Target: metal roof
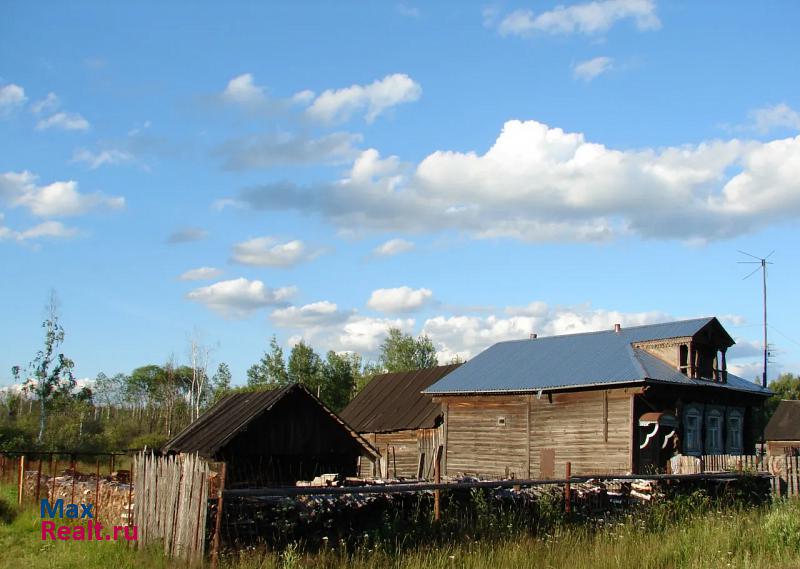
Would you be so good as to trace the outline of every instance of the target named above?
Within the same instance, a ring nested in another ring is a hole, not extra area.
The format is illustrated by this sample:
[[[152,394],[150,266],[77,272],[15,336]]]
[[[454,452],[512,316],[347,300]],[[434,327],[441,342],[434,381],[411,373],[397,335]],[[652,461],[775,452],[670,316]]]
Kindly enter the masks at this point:
[[[387,432],[435,427],[437,419],[441,413],[441,405],[432,402],[432,397],[421,392],[457,368],[461,364],[453,364],[425,369],[376,375],[342,412],[341,417],[359,433]]]
[[[231,393],[223,398],[162,447],[162,452],[198,452],[201,456],[212,457],[223,448],[243,429],[252,421],[263,414],[269,412],[278,402],[291,393],[298,393],[313,400],[319,406],[321,411],[327,414],[344,428],[364,449],[369,455],[376,456],[380,455],[372,446],[301,384],[295,383],[277,389]]]
[[[800,440],[800,401],[794,400],[781,400],[774,414],[768,423],[765,429],[765,439],[769,441],[795,441]]]
[[[687,337],[693,336],[711,324],[723,333],[725,342],[733,343],[716,318],[710,317],[650,325],[624,328],[617,332],[610,330],[502,342],[495,344],[426,390],[430,394],[524,392],[650,381],[676,384],[718,387],[768,395],[768,391],[755,384],[729,373],[727,384],[714,383],[704,380],[691,379],[644,350],[633,348],[633,343],[651,340]]]

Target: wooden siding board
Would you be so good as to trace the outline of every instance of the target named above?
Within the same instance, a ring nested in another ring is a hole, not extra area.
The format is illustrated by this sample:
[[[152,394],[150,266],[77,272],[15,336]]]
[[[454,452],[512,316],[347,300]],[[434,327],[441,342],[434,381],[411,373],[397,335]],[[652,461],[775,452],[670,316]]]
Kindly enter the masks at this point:
[[[625,473],[630,471],[630,454],[632,437],[630,410],[631,393],[626,389],[604,390],[552,394],[552,400],[530,396],[482,396],[470,398],[457,398],[447,401],[447,475],[464,473],[485,476],[540,476],[542,450],[555,449],[555,476],[563,476],[566,462],[571,461],[573,474],[610,473]],[[506,425],[498,425],[497,417],[505,417]],[[607,440],[604,440],[604,424],[608,425]]]

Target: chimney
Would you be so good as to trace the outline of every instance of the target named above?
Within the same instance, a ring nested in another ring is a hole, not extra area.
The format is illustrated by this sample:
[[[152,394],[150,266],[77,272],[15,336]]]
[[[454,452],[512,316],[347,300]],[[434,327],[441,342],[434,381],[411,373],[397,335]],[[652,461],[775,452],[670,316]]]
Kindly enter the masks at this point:
[[[621,324],[617,323],[614,326],[614,332],[616,333],[620,333],[621,331]]]
[[[532,340],[537,339],[538,335],[535,333],[531,333],[530,335],[530,339]]]

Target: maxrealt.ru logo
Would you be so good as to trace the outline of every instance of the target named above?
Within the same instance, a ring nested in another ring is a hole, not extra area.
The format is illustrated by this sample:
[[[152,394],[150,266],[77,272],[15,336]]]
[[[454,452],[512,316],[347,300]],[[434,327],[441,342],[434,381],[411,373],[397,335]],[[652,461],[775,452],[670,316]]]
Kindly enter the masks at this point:
[[[42,520],[41,535],[41,540],[83,541],[87,540],[108,541],[123,539],[130,541],[136,541],[138,536],[137,526],[111,526],[112,533],[102,533],[104,526],[94,520],[93,504],[77,504],[73,503],[65,504],[63,499],[58,499],[55,503],[51,504],[48,499],[42,499],[40,512]],[[54,518],[72,520],[85,520],[85,523],[57,524]]]

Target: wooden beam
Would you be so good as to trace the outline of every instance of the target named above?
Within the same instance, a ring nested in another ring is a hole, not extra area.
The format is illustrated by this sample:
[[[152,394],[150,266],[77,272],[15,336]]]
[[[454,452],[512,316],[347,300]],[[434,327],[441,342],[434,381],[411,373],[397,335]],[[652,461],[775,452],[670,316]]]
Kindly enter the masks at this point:
[[[608,444],[608,391],[604,389],[603,394],[603,421],[602,425],[603,431],[603,442]]]
[[[526,433],[525,437],[526,441],[526,454],[527,458],[526,463],[526,477],[529,478],[531,477],[531,401],[533,396],[529,395],[527,398],[527,410]]]
[[[636,395],[630,395],[630,409],[629,413],[630,421],[630,432],[629,441],[630,445],[629,452],[629,470],[632,475],[636,471],[635,464],[635,448],[637,446],[637,436],[638,432],[635,417],[635,399]]]

